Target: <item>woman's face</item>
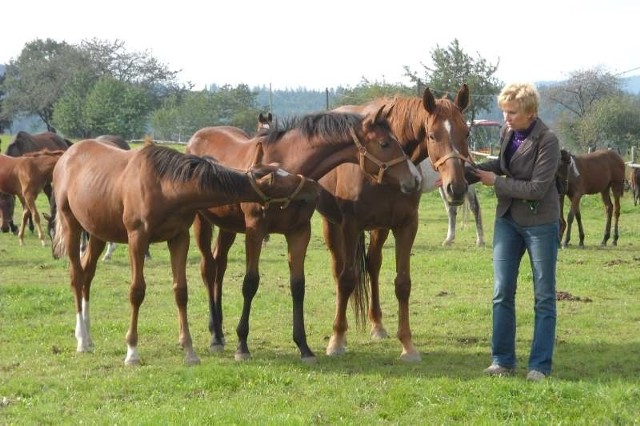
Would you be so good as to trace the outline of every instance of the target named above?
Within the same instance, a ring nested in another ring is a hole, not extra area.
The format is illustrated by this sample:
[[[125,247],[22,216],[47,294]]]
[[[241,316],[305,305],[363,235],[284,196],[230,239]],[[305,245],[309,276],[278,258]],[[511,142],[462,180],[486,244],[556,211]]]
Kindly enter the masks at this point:
[[[516,100],[504,102],[501,107],[504,120],[511,130],[518,131],[526,130],[530,126],[533,119],[533,114],[524,112]]]

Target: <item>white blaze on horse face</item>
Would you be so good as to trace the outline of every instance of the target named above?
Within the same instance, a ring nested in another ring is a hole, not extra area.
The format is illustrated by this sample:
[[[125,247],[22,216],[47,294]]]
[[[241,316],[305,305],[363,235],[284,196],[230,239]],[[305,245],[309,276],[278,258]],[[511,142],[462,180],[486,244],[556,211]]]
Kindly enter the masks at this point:
[[[291,174],[285,170],[283,169],[278,168],[276,172],[279,176],[283,177],[290,176]]]

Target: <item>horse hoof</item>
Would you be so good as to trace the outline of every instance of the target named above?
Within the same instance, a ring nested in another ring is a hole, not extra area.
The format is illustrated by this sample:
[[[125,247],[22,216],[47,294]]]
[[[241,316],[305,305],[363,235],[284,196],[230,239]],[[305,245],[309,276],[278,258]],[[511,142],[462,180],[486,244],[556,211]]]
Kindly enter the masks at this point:
[[[216,353],[223,352],[224,350],[224,344],[211,344],[209,348],[210,353]]]
[[[338,347],[332,348],[328,347],[326,351],[326,355],[329,356],[338,356],[343,354],[346,353],[346,348],[344,347]]]
[[[317,359],[314,354],[313,356],[305,356],[301,357],[301,359],[302,363],[307,364],[315,364],[317,363]]]
[[[444,242],[443,240],[442,246],[451,246],[453,244],[453,240],[445,240]]]
[[[234,356],[235,361],[241,362],[246,361],[248,361],[251,357],[250,353],[244,353],[236,352]]]
[[[406,362],[420,362],[421,360],[421,355],[417,352],[413,352],[415,353],[402,353],[400,357],[401,361]]]
[[[384,328],[375,328],[371,330],[371,336],[372,340],[377,341],[383,340],[387,338],[388,338],[388,334]]]
[[[195,356],[188,357],[185,359],[185,363],[187,366],[200,365],[201,363],[200,359],[197,356],[193,355]]]

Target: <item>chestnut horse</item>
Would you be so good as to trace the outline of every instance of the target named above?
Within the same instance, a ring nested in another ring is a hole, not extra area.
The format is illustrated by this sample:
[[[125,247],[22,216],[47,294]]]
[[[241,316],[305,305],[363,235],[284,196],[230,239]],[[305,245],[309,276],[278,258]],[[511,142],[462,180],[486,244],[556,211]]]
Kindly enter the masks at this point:
[[[585,236],[580,213],[580,200],[585,195],[600,193],[605,208],[606,218],[605,228],[601,246],[605,246],[611,235],[611,224],[613,216],[614,225],[612,245],[616,246],[619,237],[618,226],[620,211],[620,198],[624,192],[625,166],[624,159],[613,150],[599,150],[588,154],[574,155],[563,148],[557,175],[561,184],[565,186],[566,190],[560,192],[560,237],[566,232],[562,246],[567,247],[571,237],[571,229],[574,217],[577,221],[579,232],[579,247],[583,248]],[[563,215],[564,199],[564,192],[570,200],[570,209],[566,222]],[[610,198],[613,194],[613,204]]]
[[[379,274],[382,262],[382,248],[391,229],[395,238],[396,276],[394,284],[399,307],[399,317],[397,336],[402,346],[401,359],[407,361],[419,361],[422,357],[413,345],[409,319],[409,299],[411,288],[410,263],[411,251],[418,227],[418,208],[420,193],[407,194],[390,185],[373,187],[357,169],[347,165],[341,165],[319,181],[325,190],[321,194],[318,210],[323,216],[324,233],[333,261],[333,273],[337,286],[335,315],[332,335],[326,349],[327,355],[337,355],[346,352],[346,332],[348,328],[346,313],[349,297],[355,294],[356,322],[364,315],[367,294],[358,287],[366,285],[367,271],[371,287],[371,298],[368,315],[372,325],[372,337],[377,338],[387,337],[381,318],[379,286]],[[467,137],[469,130],[462,113],[469,104],[469,89],[465,83],[460,88],[453,102],[445,98],[436,100],[428,87],[421,98],[376,99],[362,106],[342,106],[338,110],[359,112],[366,115],[385,104],[391,111],[388,117],[391,129],[409,157],[417,165],[428,157],[440,175],[446,201],[452,205],[462,205],[467,190],[463,164],[469,157]],[[364,256],[364,230],[370,230],[370,241],[367,256]]]
[[[259,165],[261,150],[256,146],[254,166],[246,172],[226,168],[209,158],[183,154],[170,148],[150,145],[137,150],[124,151],[93,140],[87,140],[74,144],[61,159],[54,172],[55,203],[57,208],[56,229],[53,246],[55,258],[66,252],[70,261],[71,286],[75,296],[77,352],[88,352],[92,345],[89,312],[90,288],[100,254],[108,241],[128,243],[132,278],[130,288],[131,319],[126,338],[127,346],[125,365],[140,364],[137,327],[140,308],[145,296],[146,283],[143,275],[144,253],[151,242],[166,241],[170,252],[175,300],[179,311],[179,342],[185,352],[187,364],[196,364],[200,361],[194,350],[187,320],[187,298],[186,262],[190,239],[189,230],[197,210],[242,201],[264,202],[272,198],[290,197],[297,200],[316,200],[319,189],[317,183],[299,176],[292,175],[274,166]],[[80,233],[84,228],[90,235],[88,247],[81,258],[79,249]]]
[[[414,165],[410,163],[390,131],[381,107],[377,113],[365,119],[354,114],[323,113],[306,115],[285,125],[282,130],[273,130],[248,140],[241,130],[231,127],[214,127],[201,129],[193,135],[185,150],[191,154],[215,156],[222,164],[243,168],[259,143],[264,146],[264,160],[277,162],[285,169],[317,180],[338,165],[347,162],[358,164],[366,176],[377,184],[384,182],[393,182],[398,191],[416,192],[420,185],[420,176]],[[289,206],[283,210],[276,205],[266,209],[255,203],[245,203],[199,211],[194,224],[194,234],[201,253],[201,272],[203,280],[209,291],[210,309],[211,351],[222,350],[225,342],[222,327],[222,284],[227,265],[227,254],[238,233],[245,233],[246,267],[243,288],[244,303],[241,317],[236,331],[239,340],[235,356],[238,361],[250,358],[247,342],[251,304],[259,285],[259,259],[264,236],[268,233],[284,234],[287,242],[290,274],[290,286],[293,303],[293,339],[300,351],[302,360],[313,362],[316,357],[307,344],[303,311],[305,286],[304,261],[311,234],[310,220],[315,210],[315,203],[287,202]],[[220,228],[213,254],[211,248],[213,224]]]
[[[24,233],[29,217],[33,218],[42,246],[46,245],[45,239],[35,201],[39,193],[43,191],[44,187],[51,184],[53,170],[58,160],[64,151],[44,151],[26,153],[18,158],[0,154],[0,191],[10,195],[14,195],[18,197],[23,208],[22,220],[18,235],[20,245],[24,245]]]
[[[64,151],[73,143],[53,132],[45,132],[33,134],[23,131],[19,131],[7,147],[6,155],[14,157],[18,157],[31,152],[35,152],[43,150],[55,151],[60,150]],[[46,195],[50,204],[52,197],[52,189],[49,181],[42,190]],[[30,214],[29,216],[29,227],[32,232],[34,228]],[[13,209],[9,213],[13,218]]]

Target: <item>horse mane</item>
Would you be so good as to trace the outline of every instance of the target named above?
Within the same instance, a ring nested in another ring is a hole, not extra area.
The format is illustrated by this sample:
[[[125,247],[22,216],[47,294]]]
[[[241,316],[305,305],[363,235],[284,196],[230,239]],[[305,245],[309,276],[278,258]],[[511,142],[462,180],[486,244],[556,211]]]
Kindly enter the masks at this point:
[[[351,113],[319,112],[321,113],[308,114],[301,117],[299,116],[288,117],[283,120],[283,126],[279,129],[267,130],[265,134],[261,135],[263,144],[271,144],[280,139],[283,135],[292,130],[296,129],[300,131],[304,137],[310,140],[314,137],[318,137],[325,141],[331,141],[350,137],[350,129],[361,127],[363,117],[358,114]]]
[[[159,178],[182,183],[190,182],[196,179],[198,189],[202,191],[212,191],[222,192],[226,195],[238,193],[238,188],[243,188],[245,183],[243,176],[236,171],[225,167],[216,162],[212,157],[185,154],[168,147],[151,144],[140,149],[140,154],[152,167],[157,173]]]

